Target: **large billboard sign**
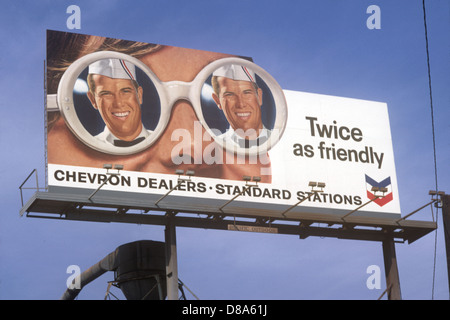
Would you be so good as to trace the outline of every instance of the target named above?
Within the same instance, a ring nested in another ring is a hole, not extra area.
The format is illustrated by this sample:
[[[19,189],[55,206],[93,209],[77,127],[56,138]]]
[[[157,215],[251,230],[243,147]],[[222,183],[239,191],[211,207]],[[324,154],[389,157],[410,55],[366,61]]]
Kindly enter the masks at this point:
[[[343,214],[373,200],[357,214],[381,217],[399,216],[400,209],[387,105],[384,103],[284,90],[268,72],[248,58],[219,53],[55,31],[47,31],[47,140],[48,182],[50,191],[88,194],[102,185],[102,191],[125,197],[155,201],[164,209],[162,198],[170,192],[165,200],[191,212],[205,207],[225,209],[234,214],[258,213],[265,216],[294,218],[301,213]],[[104,169],[104,164],[118,164],[124,167],[118,175]],[[311,191],[311,182],[326,184],[319,192]],[[372,187],[383,188],[383,197],[376,198]],[[194,175],[182,179],[187,171]]]

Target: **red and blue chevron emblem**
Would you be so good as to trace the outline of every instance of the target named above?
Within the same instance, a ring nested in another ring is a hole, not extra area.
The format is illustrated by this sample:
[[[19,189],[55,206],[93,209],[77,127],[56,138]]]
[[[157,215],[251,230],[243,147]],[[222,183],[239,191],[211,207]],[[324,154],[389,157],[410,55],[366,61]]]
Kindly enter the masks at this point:
[[[381,207],[393,200],[393,195],[391,185],[391,181],[390,177],[388,177],[380,182],[375,181],[375,180],[367,175],[365,175],[366,182],[367,196],[370,200],[374,199],[376,196],[371,192],[372,187],[387,188],[388,188],[388,193],[385,194],[384,197],[381,197],[373,201]]]

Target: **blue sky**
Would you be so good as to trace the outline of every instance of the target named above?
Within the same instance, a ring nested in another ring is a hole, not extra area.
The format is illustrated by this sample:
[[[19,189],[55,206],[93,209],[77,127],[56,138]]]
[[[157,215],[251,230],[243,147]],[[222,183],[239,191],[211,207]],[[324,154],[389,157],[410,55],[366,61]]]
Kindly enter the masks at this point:
[[[45,170],[43,64],[45,59],[46,29],[67,31],[249,56],[271,74],[285,89],[384,102],[388,104],[402,213],[406,215],[429,201],[428,191],[435,188],[433,145],[422,5],[422,0],[320,0],[173,1],[10,1],[3,3],[0,11],[2,50],[0,58],[1,109],[4,116],[0,118],[0,145],[2,152],[0,172],[2,211],[0,215],[0,299],[58,299],[65,290],[67,266],[77,264],[84,270],[124,243],[144,239],[163,241],[164,227],[153,226],[60,221],[18,217],[21,205],[18,187],[34,168],[38,169],[40,183],[43,187]],[[179,278],[202,299],[377,299],[385,289],[383,257],[381,243],[310,237],[302,241],[295,236],[177,228]],[[450,3],[446,0],[427,0],[426,4],[433,97],[439,191],[450,193],[450,89]],[[442,220],[440,215],[438,230],[411,244],[396,244],[402,294],[404,299],[449,299]],[[113,280],[112,273],[107,273],[82,291],[78,299],[103,299],[108,281]],[[368,290],[366,268],[377,264],[382,271],[382,289]],[[66,9],[73,3],[81,8],[81,30],[68,30]],[[368,30],[366,8],[374,3],[381,9],[381,30]],[[426,208],[411,218],[431,221],[431,209]],[[434,268],[435,239],[437,235],[436,264]]]

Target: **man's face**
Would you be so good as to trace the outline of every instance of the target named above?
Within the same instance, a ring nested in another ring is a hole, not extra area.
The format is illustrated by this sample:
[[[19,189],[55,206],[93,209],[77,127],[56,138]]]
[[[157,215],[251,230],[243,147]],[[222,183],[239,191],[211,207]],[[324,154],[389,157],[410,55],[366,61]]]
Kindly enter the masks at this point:
[[[213,98],[221,110],[222,109],[228,121],[234,130],[242,129],[244,132],[252,128],[252,130],[247,132],[246,137],[250,134],[250,138],[256,138],[259,132],[259,130],[263,128],[261,117],[262,93],[261,89],[256,89],[253,83],[249,81],[234,80],[224,77],[219,77],[218,82],[220,90],[219,95],[213,94]],[[256,136],[252,136],[252,131]]]
[[[140,133],[142,129],[141,110],[140,105],[142,102],[142,88],[140,87],[136,90],[131,80],[125,79],[114,79],[101,75],[93,75],[93,80],[95,84],[95,93],[88,92],[88,96],[92,104],[100,113],[106,125],[113,135],[122,140],[131,141],[135,139]]]

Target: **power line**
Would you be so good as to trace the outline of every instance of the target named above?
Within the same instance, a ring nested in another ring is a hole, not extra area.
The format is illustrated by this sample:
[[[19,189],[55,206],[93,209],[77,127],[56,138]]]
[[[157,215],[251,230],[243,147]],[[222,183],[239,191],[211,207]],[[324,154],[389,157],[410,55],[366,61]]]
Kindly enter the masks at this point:
[[[429,47],[428,41],[427,22],[426,15],[425,0],[422,0],[423,13],[425,37],[426,49],[427,61],[428,77],[428,81],[430,101],[432,132],[433,151],[434,161],[435,186],[436,193],[438,190],[438,178],[437,169],[436,148],[435,135],[434,116],[434,112],[432,94],[431,70],[430,66]],[[436,226],[434,246],[433,276],[432,285],[432,300],[434,300],[435,282],[436,265],[437,245],[437,231],[438,215],[436,210]],[[434,219],[433,209],[431,208],[433,219]]]
[[[429,92],[430,100],[431,117],[432,131],[433,150],[434,160],[435,182],[436,193],[438,190],[438,182],[437,167],[436,150],[435,135],[434,116],[434,112],[432,94],[431,70],[430,65],[429,48],[427,26],[426,17],[425,0],[422,0],[423,8],[425,37],[427,61],[428,75]]]

